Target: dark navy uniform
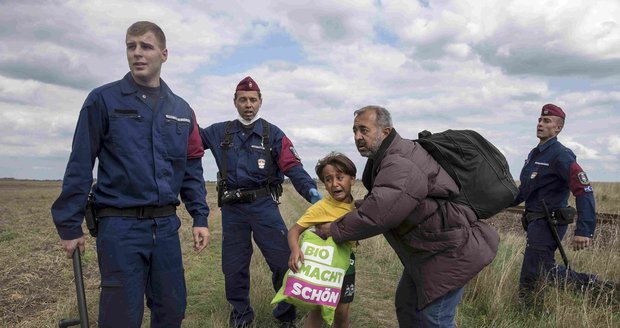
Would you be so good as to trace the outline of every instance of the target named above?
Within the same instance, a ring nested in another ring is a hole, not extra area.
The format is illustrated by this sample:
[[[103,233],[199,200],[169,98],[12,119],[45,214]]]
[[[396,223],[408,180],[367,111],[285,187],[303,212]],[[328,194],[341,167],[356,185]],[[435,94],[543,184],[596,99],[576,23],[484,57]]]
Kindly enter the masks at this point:
[[[77,239],[83,235],[81,226],[88,194],[93,180],[92,174],[95,158],[99,160],[96,183],[93,187],[94,207],[99,211],[110,209],[117,213],[122,210],[137,213],[165,213],[161,209],[173,209],[165,216],[139,218],[135,215],[104,216],[99,219],[99,231],[97,241],[97,252],[101,277],[101,290],[99,316],[99,327],[139,327],[142,321],[144,294],[151,312],[151,327],[179,327],[183,318],[186,305],[186,293],[178,232],[181,222],[173,210],[179,203],[179,193],[194,222],[194,226],[207,227],[208,211],[201,159],[204,152],[193,111],[185,101],[173,93],[162,80],[159,99],[150,103],[147,94],[140,91],[129,72],[123,79],[95,89],[88,96],[79,115],[71,152],[63,182],[62,191],[51,210],[60,237],[65,240]]]
[[[559,142],[556,136],[530,151],[520,176],[520,192],[514,204],[518,204],[525,200],[526,213],[544,213],[540,200],[545,200],[549,211],[567,207],[570,192],[575,197],[578,216],[576,226],[575,235],[592,238],[596,226],[595,215],[595,204],[592,187],[585,173],[576,161],[576,157],[574,153]],[[566,280],[580,286],[586,286],[590,282],[596,279],[595,275],[575,272],[555,263],[554,255],[558,246],[546,221],[540,214],[539,219],[531,221],[527,226],[527,243],[520,278],[520,287],[527,289],[533,288],[539,276],[541,267],[545,273],[550,273],[549,278]],[[566,233],[568,225],[557,225],[558,234],[561,240]]]
[[[287,240],[288,231],[279,211],[277,202],[271,195],[263,194],[250,203],[238,202],[222,205],[223,242],[222,247],[222,267],[225,278],[226,297],[233,307],[230,320],[233,326],[251,322],[254,318],[254,313],[249,300],[250,276],[249,266],[253,250],[252,243],[252,236],[267,262],[272,273],[272,282],[276,291],[280,288],[284,274],[288,268],[288,260],[290,253]],[[274,186],[282,183],[285,175],[290,179],[298,193],[307,200],[311,200],[310,189],[316,189],[316,184],[304,169],[295,151],[292,143],[278,127],[259,118],[250,128],[244,126],[237,120],[233,121],[228,131],[232,135],[230,147],[226,152],[222,147],[228,122],[217,123],[200,130],[204,146],[211,150],[219,168],[222,173],[224,156],[226,156],[226,181],[228,189],[261,190],[266,188],[269,180]],[[295,320],[295,307],[282,301],[273,311],[273,315],[279,320],[285,322]],[[269,141],[272,150],[270,155],[266,150],[268,145],[263,145],[263,124],[269,124]]]

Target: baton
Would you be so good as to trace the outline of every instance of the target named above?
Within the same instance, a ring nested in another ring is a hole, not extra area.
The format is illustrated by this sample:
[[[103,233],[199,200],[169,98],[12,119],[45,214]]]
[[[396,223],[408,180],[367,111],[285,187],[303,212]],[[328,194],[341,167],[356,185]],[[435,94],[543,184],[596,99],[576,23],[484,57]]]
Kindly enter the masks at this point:
[[[79,325],[83,328],[89,328],[87,307],[83,280],[81,259],[80,254],[79,247],[76,247],[73,253],[72,260],[73,258],[73,268],[79,314],[79,318],[63,319],[59,321],[59,328],[69,327]]]
[[[567,269],[568,270],[570,270],[570,267],[568,259],[563,247],[557,231],[555,223],[553,219],[550,214],[549,210],[546,203],[544,199],[541,202],[544,212],[546,218],[550,229],[555,240],[557,244],[562,258]]]

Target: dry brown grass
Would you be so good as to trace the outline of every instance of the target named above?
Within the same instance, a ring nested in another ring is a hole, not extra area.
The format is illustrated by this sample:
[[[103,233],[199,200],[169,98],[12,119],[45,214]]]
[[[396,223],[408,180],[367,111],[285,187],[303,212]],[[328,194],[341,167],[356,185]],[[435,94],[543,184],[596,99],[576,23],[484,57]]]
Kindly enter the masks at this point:
[[[60,182],[0,180],[0,294],[0,327],[56,327],[60,318],[77,316],[70,260],[65,258],[58,243],[58,237],[52,223],[49,209],[60,190]],[[457,321],[461,327],[615,327],[620,326],[617,309],[601,304],[594,304],[587,298],[553,288],[546,290],[542,314],[520,313],[516,304],[516,288],[524,244],[524,236],[518,224],[518,216],[513,214],[501,214],[488,221],[501,232],[502,240],[500,251],[494,262],[469,284],[457,315]],[[211,245],[199,255],[191,249],[191,219],[184,209],[179,212],[184,224],[181,235],[188,291],[188,308],[183,327],[227,327],[227,317],[230,310],[224,296],[223,276],[220,263],[221,217],[215,202],[213,184],[208,184],[208,202],[213,211],[210,217]],[[383,237],[379,236],[362,241],[358,251],[357,284],[356,298],[350,309],[354,327],[397,327],[393,303],[394,291],[402,268],[399,261]],[[573,265],[583,271],[593,271],[604,277],[620,280],[620,226],[598,226],[594,248],[581,252],[567,252]],[[251,266],[252,276],[251,296],[257,315],[256,327],[271,327],[276,323],[271,317],[270,301],[274,293],[271,287],[270,274],[259,250],[255,249]],[[85,279],[91,326],[96,327],[99,277],[93,239],[87,236],[87,252],[83,258]],[[288,225],[292,224],[307,207],[307,203],[287,184],[280,209]],[[595,184],[598,208],[607,211],[619,211],[620,184]],[[355,198],[362,198],[365,191],[359,181],[354,190]],[[148,313],[147,309],[143,326],[148,327]]]

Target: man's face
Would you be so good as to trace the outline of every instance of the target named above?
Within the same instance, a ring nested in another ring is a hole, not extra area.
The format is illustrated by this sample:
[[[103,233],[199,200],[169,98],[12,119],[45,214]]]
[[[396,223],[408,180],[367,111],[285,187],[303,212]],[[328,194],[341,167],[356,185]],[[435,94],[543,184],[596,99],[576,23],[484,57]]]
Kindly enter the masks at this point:
[[[167,60],[167,49],[161,49],[158,41],[153,33],[151,31],[139,36],[126,35],[126,48],[127,58],[130,70],[135,82],[141,85],[151,87],[155,87],[159,86],[159,81],[162,63]]]
[[[256,116],[261,106],[262,102],[261,98],[259,96],[257,91],[237,91],[235,100],[234,98],[234,103],[240,116],[245,120],[250,121]]]
[[[383,140],[386,138],[390,131],[389,127],[382,129],[377,125],[376,118],[376,113],[372,110],[368,110],[356,116],[354,120],[353,130],[355,143],[361,156],[373,158],[377,152]]]
[[[560,133],[561,129],[561,118],[554,116],[540,116],[538,120],[537,128],[536,132],[537,138],[539,138],[541,144],[552,138],[556,136]]]

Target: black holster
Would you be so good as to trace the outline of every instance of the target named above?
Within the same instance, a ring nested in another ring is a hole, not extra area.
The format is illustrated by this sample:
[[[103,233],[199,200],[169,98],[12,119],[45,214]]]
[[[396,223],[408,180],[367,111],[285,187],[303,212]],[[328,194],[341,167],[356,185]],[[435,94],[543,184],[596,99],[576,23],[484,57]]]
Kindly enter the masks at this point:
[[[217,203],[218,207],[222,207],[222,199],[224,192],[226,189],[226,182],[222,177],[221,173],[218,171],[216,177],[217,175],[217,182],[216,186],[217,196]]]
[[[527,212],[524,212],[521,218],[521,221],[523,229],[527,232],[528,228],[529,222],[527,218]]]
[[[550,213],[551,217],[551,222],[555,225],[565,225],[573,223],[576,215],[576,208],[570,207],[556,209]],[[531,212],[525,211],[521,219],[521,222],[524,229],[526,232],[529,222],[536,220],[546,218],[545,213]]]
[[[554,210],[552,216],[556,225],[563,225],[572,224],[574,221],[576,214],[576,209],[572,207],[568,206],[570,207],[562,208]]]
[[[98,231],[98,220],[96,216],[94,206],[93,208],[94,197],[92,193],[90,193],[88,197],[88,198],[85,210],[85,219],[87,227],[91,236],[93,237],[97,237]]]

